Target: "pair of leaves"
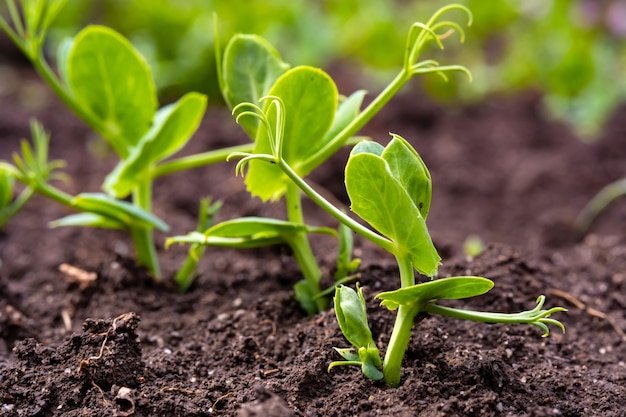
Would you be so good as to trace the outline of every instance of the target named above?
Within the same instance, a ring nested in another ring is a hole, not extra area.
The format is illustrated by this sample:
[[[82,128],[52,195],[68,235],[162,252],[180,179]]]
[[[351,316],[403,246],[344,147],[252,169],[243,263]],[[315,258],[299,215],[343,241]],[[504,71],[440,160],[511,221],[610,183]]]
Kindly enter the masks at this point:
[[[430,207],[432,191],[432,184],[429,172],[417,153],[405,139],[393,134],[393,138],[386,147],[374,142],[361,142],[352,151],[345,169],[345,180],[347,192],[351,201],[351,209],[379,232],[392,240],[400,257],[408,256],[417,271],[428,276],[434,276],[437,272],[440,259],[430,237],[425,221]]]
[[[158,104],[155,85],[148,64],[130,42],[118,33],[106,27],[90,26],[81,31],[74,40],[64,45],[61,50],[61,72],[79,106],[88,113],[88,119],[96,122],[95,129],[108,140],[122,160],[104,182],[104,191],[119,198],[127,197],[139,182],[150,179],[151,170],[157,163],[181,149],[198,127],[206,108],[207,97],[197,93],[188,93],[175,103],[164,107],[157,111]]]
[[[334,235],[335,231],[329,228],[319,227],[312,227],[307,225],[270,218],[250,217],[243,217],[219,223],[203,233],[197,232],[192,232],[186,235],[167,238],[166,246],[176,243],[194,244],[236,248],[253,248],[284,243],[289,243],[289,236],[298,233],[322,233]]]
[[[156,113],[152,127],[139,141],[137,145],[131,148],[129,156],[120,162],[112,172],[106,177],[103,188],[106,192],[119,198],[123,198],[130,194],[139,182],[150,179],[152,169],[159,162],[177,152],[185,146],[198,127],[201,121],[206,108],[207,100],[206,96],[198,93],[188,93],[175,103],[162,108]]]
[[[334,348],[347,362],[334,362],[330,364],[328,370],[336,366],[349,365],[360,365],[365,376],[374,380],[379,380],[383,378],[382,372],[378,369],[382,364],[378,349],[374,341],[368,324],[365,300],[361,288],[357,285],[357,291],[342,285],[337,287],[335,291],[334,304],[335,313],[341,330],[344,336],[355,349],[350,348],[346,349]]]

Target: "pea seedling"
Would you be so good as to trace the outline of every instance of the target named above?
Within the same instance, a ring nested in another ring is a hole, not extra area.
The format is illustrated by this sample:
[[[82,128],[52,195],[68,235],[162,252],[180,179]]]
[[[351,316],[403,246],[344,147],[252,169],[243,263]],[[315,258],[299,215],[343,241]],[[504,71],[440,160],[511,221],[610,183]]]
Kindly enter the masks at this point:
[[[549,318],[554,313],[566,310],[560,307],[542,309],[546,297],[540,296],[534,309],[520,313],[510,314],[473,311],[447,307],[437,304],[441,300],[469,298],[486,293],[494,286],[493,282],[483,277],[467,276],[444,278],[416,284],[414,271],[432,278],[437,274],[440,258],[433,244],[426,225],[432,194],[432,181],[426,166],[418,154],[407,141],[396,134],[385,148],[376,142],[364,141],[354,147],[345,168],[345,182],[352,210],[375,229],[377,233],[363,226],[335,207],[307,184],[281,155],[285,112],[280,97],[267,98],[277,110],[276,130],[271,135],[274,141],[271,154],[248,154],[238,163],[237,170],[241,172],[250,161],[265,162],[277,167],[297,186],[317,204],[340,222],[392,254],[397,260],[400,273],[400,289],[381,293],[376,296],[384,307],[398,312],[384,360],[380,356],[368,325],[364,298],[360,289],[355,290],[343,285],[336,287],[334,303],[336,315],[343,334],[353,347],[336,351],[346,360],[331,363],[329,369],[345,365],[359,365],[366,376],[375,380],[382,379],[391,386],[399,385],[402,359],[409,341],[414,321],[420,312],[490,323],[527,323],[538,327],[544,331],[544,337],[549,334],[549,324],[565,329],[559,321]]]
[[[265,201],[285,198],[288,221],[255,218],[234,220],[207,230],[204,234],[194,233],[169,239],[168,244],[176,242],[239,247],[259,246],[270,243],[287,243],[292,249],[305,278],[295,285],[296,298],[310,315],[325,309],[328,303],[320,286],[322,274],[313,254],[307,234],[313,232],[336,233],[327,229],[312,228],[305,225],[301,201],[302,195],[296,183],[282,171],[280,166],[265,163],[256,156],[278,153],[291,166],[299,177],[305,177],[346,144],[358,142],[357,133],[412,77],[419,74],[437,73],[445,77],[445,72],[460,71],[470,75],[467,69],[458,65],[442,66],[433,60],[417,61],[426,44],[432,41],[442,48],[441,38],[447,36],[435,34],[440,29],[453,29],[459,32],[463,41],[464,31],[457,23],[439,19],[448,11],[457,9],[467,13],[471,24],[471,13],[464,6],[452,5],[438,10],[427,23],[415,23],[409,31],[403,66],[396,78],[364,109],[360,110],[366,91],[360,90],[345,98],[340,98],[335,83],[329,75],[320,69],[307,66],[291,68],[281,60],[277,51],[262,38],[251,35],[239,35],[232,38],[225,50],[223,60],[217,56],[220,85],[225,99],[243,128],[254,141],[253,153],[233,153],[250,163],[246,182],[249,192]],[[356,264],[346,256],[345,248],[351,247],[351,233],[339,232],[342,255],[338,269],[340,273],[353,271]],[[225,231],[233,231],[234,235],[226,236]],[[255,233],[247,233],[245,227],[249,227]]]
[[[84,29],[74,38],[62,44],[58,54],[58,76],[51,68],[45,59],[42,48],[48,29],[66,0],[21,0],[21,14],[14,0],[6,0],[12,25],[0,16],[0,26],[22,51],[61,100],[107,142],[120,158],[120,162],[106,178],[103,185],[104,192],[69,196],[46,184],[40,173],[29,171],[33,166],[27,163],[17,168],[22,173],[13,177],[25,183],[30,189],[83,212],[53,222],[57,226],[83,226],[127,229],[132,237],[139,263],[149,268],[156,280],[160,275],[153,234],[154,227],[167,231],[167,225],[150,214],[152,210],[152,184],[154,179],[160,176],[224,160],[232,151],[252,149],[249,145],[208,152],[168,161],[163,161],[185,146],[199,125],[206,108],[207,98],[202,94],[188,93],[174,103],[159,109],[155,86],[149,66],[129,41],[113,30],[100,26],[90,26]],[[121,200],[132,194],[132,204]],[[128,217],[129,209],[137,215]],[[148,224],[140,219],[152,219]]]

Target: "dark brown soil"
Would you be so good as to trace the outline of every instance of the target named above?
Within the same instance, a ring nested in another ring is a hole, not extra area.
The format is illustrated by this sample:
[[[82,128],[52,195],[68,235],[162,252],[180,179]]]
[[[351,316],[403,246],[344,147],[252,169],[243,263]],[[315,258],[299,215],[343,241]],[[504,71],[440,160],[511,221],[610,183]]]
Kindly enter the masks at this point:
[[[159,286],[133,264],[129,239],[121,232],[71,228],[49,230],[46,223],[67,213],[66,209],[37,196],[0,233],[0,411],[1,416],[541,416],[626,416],[626,245],[626,201],[617,202],[602,215],[589,236],[578,242],[569,227],[582,206],[606,183],[626,175],[626,108],[618,109],[598,144],[580,143],[567,128],[544,118],[537,93],[490,98],[482,103],[450,110],[431,103],[415,91],[396,99],[364,132],[384,141],[390,130],[411,140],[429,166],[434,179],[434,198],[428,225],[445,261],[440,276],[475,274],[493,279],[497,286],[487,295],[461,303],[472,308],[509,312],[533,308],[536,296],[546,293],[549,305],[564,305],[569,311],[558,316],[568,328],[564,335],[556,328],[547,339],[534,327],[479,324],[429,316],[415,326],[404,364],[401,387],[391,388],[365,379],[356,367],[325,371],[330,362],[339,358],[332,348],[346,346],[332,311],[306,318],[293,299],[292,286],[301,275],[284,247],[248,251],[208,250],[200,265],[201,275],[188,293],[178,295],[169,279]],[[51,97],[33,74],[17,74],[18,88],[0,97],[0,159],[7,159],[28,133],[28,119],[36,115],[52,133],[51,157],[66,159],[73,182],[64,186],[69,192],[97,191],[114,158],[93,159],[88,153],[96,143],[86,127]],[[220,220],[243,215],[283,216],[280,205],[266,205],[249,198],[231,163],[174,175],[157,181],[155,211],[179,234],[193,230],[199,198],[208,195],[225,200]],[[364,260],[360,278],[370,306],[370,323],[383,351],[395,314],[377,306],[375,293],[398,286],[398,274],[390,256],[358,239],[356,251]],[[212,108],[187,152],[196,152],[246,141],[226,111]],[[341,171],[348,151],[343,151],[311,178],[346,204]],[[314,248],[328,277],[333,267],[334,241],[321,237]],[[169,278],[185,256],[184,248],[160,249],[164,271]],[[488,248],[474,260],[463,256],[462,242],[471,234],[481,236]],[[64,263],[98,275],[93,284],[81,286],[58,268]],[[335,225],[321,210],[307,204],[310,223]],[[42,93],[43,102],[34,110],[29,95]],[[343,92],[358,87],[345,82]]]

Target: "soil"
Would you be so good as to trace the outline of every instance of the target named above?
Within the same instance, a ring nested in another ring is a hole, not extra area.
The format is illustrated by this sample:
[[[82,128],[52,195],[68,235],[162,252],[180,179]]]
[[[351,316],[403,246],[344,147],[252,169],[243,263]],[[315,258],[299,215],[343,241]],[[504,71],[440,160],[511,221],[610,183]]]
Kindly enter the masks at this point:
[[[286,247],[241,251],[209,249],[200,262],[200,275],[187,293],[178,294],[170,278],[185,256],[185,248],[162,249],[165,234],[158,235],[165,279],[159,285],[134,264],[129,239],[122,232],[73,228],[47,229],[48,222],[69,213],[65,208],[36,196],[0,233],[0,415],[7,416],[626,416],[626,258],[626,201],[617,202],[602,214],[589,234],[582,238],[572,233],[571,222],[589,199],[607,182],[626,176],[626,107],[618,108],[597,143],[580,142],[567,127],[545,117],[538,93],[488,97],[483,102],[451,108],[430,102],[415,84],[392,102],[363,132],[383,142],[391,130],[412,142],[430,168],[434,183],[433,203],[428,223],[444,261],[439,276],[482,275],[495,281],[496,287],[488,295],[457,303],[471,308],[507,312],[531,309],[538,295],[546,294],[548,306],[563,305],[570,311],[558,315],[568,329],[564,335],[557,328],[545,339],[536,327],[480,324],[430,316],[416,323],[403,365],[401,387],[393,388],[366,380],[357,368],[325,369],[338,356],[332,347],[347,347],[331,310],[308,318],[293,299],[292,286],[301,276]],[[61,186],[69,192],[96,191],[115,159],[99,151],[98,141],[78,119],[54,99],[33,73],[22,68],[12,72],[14,80],[0,97],[0,159],[7,159],[28,133],[28,119],[38,117],[52,134],[50,156],[66,160],[72,182]],[[219,220],[245,215],[284,216],[280,205],[250,199],[231,162],[158,179],[155,185],[155,213],[171,225],[171,235],[193,230],[199,198],[208,195],[224,201]],[[377,306],[373,295],[398,286],[398,270],[389,256],[358,238],[355,253],[363,259],[360,281],[366,295],[373,333],[383,351],[390,334],[395,314]],[[226,110],[212,107],[186,153],[198,152],[247,141]],[[347,205],[341,173],[348,153],[343,150],[311,176],[313,184]],[[336,247],[332,238],[315,239],[314,248],[330,284]],[[487,247],[475,258],[464,256],[463,242],[470,235],[478,235]],[[311,224],[334,226],[336,222],[308,203],[305,212]],[[338,67],[342,93],[364,87]],[[91,282],[76,280],[84,273],[93,273]]]

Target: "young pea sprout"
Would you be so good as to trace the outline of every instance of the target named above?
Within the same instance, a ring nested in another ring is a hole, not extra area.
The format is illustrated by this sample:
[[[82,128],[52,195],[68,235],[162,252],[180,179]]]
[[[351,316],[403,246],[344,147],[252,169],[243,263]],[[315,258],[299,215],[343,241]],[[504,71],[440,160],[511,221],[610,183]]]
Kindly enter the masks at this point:
[[[423,283],[416,283],[414,271],[432,278],[437,274],[440,259],[430,237],[426,224],[432,193],[431,177],[426,166],[418,154],[406,140],[392,133],[392,139],[385,147],[375,142],[364,141],[354,147],[345,168],[345,183],[353,211],[374,228],[376,232],[358,223],[325,199],[304,181],[283,157],[281,151],[284,132],[276,131],[269,135],[276,141],[271,148],[273,152],[268,154],[249,154],[239,153],[231,156],[241,158],[235,170],[240,173],[253,161],[261,161],[277,167],[312,200],[340,222],[390,253],[396,258],[400,273],[400,286],[397,290],[380,293],[375,297],[381,300],[381,305],[398,312],[384,359],[381,361],[367,321],[364,297],[358,286],[356,292],[347,286],[337,286],[335,293],[335,310],[341,330],[354,348],[336,350],[346,360],[331,363],[329,369],[345,365],[358,365],[369,379],[382,379],[391,386],[399,386],[402,359],[408,345],[415,319],[421,312],[487,323],[530,324],[541,329],[546,337],[549,333],[548,325],[554,325],[565,331],[562,323],[549,317],[553,314],[567,310],[561,307],[543,309],[545,297],[539,296],[536,307],[531,310],[512,314],[474,311],[448,307],[436,303],[441,300],[470,298],[488,292],[494,285],[492,281],[483,277],[463,276],[438,279]],[[275,125],[280,130],[289,115],[282,109]],[[283,108],[283,101],[277,97],[267,97],[273,107]],[[256,108],[256,115],[264,115]]]

